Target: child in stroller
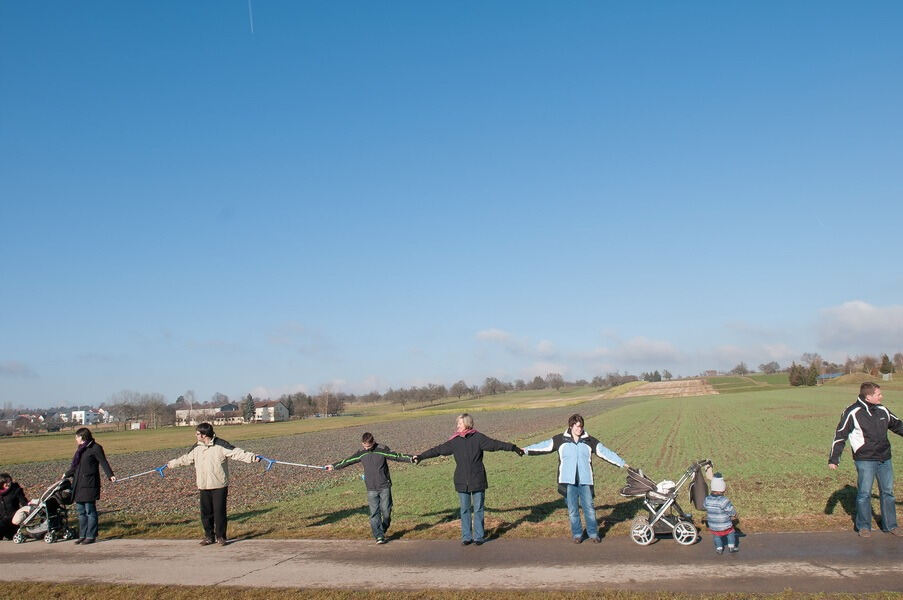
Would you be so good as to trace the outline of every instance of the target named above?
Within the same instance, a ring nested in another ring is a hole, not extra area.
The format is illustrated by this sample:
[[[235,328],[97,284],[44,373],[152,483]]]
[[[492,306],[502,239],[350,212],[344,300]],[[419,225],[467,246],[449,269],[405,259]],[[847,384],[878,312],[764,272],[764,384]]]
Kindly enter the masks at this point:
[[[712,465],[710,460],[705,459],[692,463],[677,482],[666,480],[657,483],[648,477],[640,469],[628,468],[627,484],[620,492],[623,497],[643,497],[643,505],[648,511],[648,516],[636,517],[633,522],[630,535],[634,542],[640,545],[648,545],[655,541],[658,534],[671,534],[676,542],[682,545],[691,545],[699,539],[698,530],[691,514],[685,512],[677,502],[677,497],[680,490],[689,480],[694,480],[689,489],[690,500],[698,509],[702,509],[707,490],[705,481],[706,473],[711,471]]]
[[[13,518],[13,522],[18,524],[19,528],[13,538],[14,543],[22,543],[28,539],[38,539],[43,538],[46,543],[52,543],[59,539],[69,540],[76,536],[76,532],[69,527],[68,512],[68,506],[72,504],[71,480],[66,477],[52,484],[38,499],[32,500],[28,505],[20,509]]]

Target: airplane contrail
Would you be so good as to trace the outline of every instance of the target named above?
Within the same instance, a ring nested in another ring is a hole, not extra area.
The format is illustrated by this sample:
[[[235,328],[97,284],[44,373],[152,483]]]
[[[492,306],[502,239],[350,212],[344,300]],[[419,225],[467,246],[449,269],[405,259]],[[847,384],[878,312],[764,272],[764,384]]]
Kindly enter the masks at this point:
[[[255,34],[254,30],[253,13],[251,0],[248,0],[249,20],[250,29],[253,36],[254,32]]]

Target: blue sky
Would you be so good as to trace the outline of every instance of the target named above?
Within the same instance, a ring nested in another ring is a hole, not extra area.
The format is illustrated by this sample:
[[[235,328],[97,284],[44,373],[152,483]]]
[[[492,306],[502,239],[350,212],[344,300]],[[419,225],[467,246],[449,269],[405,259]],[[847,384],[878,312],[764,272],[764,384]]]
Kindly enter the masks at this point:
[[[776,360],[783,365],[809,351],[841,361],[848,354],[903,351],[903,275],[899,269],[903,150],[902,6],[899,2],[687,3],[539,2],[285,2],[253,0],[253,33],[247,1],[123,3],[24,3],[1,0],[0,19],[0,402],[18,405],[98,404],[122,389],[162,393],[171,401],[181,393],[274,396],[329,385],[348,392],[496,377],[511,380],[558,371],[568,379],[658,369],[684,375]]]

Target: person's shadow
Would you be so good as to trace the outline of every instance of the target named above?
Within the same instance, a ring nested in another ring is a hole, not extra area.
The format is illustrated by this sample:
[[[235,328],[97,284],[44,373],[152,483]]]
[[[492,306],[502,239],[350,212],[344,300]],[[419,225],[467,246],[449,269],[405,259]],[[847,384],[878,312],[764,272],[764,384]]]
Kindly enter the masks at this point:
[[[607,509],[611,510],[608,516],[598,519],[599,525],[598,529],[600,538],[604,538],[608,531],[617,523],[633,520],[643,506],[643,498],[635,498],[614,504],[611,504],[598,506],[596,510]]]
[[[847,484],[842,488],[834,492],[828,499],[824,509],[824,514],[833,514],[839,503],[850,518],[851,522],[855,526],[856,505],[857,487]]]

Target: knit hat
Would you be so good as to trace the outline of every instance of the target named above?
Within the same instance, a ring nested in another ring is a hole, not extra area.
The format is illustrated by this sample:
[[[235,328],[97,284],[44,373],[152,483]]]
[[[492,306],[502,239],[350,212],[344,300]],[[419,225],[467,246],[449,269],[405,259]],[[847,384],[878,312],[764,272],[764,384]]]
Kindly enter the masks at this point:
[[[724,492],[726,489],[726,485],[722,475],[720,472],[716,472],[712,478],[710,488],[712,492]]]

